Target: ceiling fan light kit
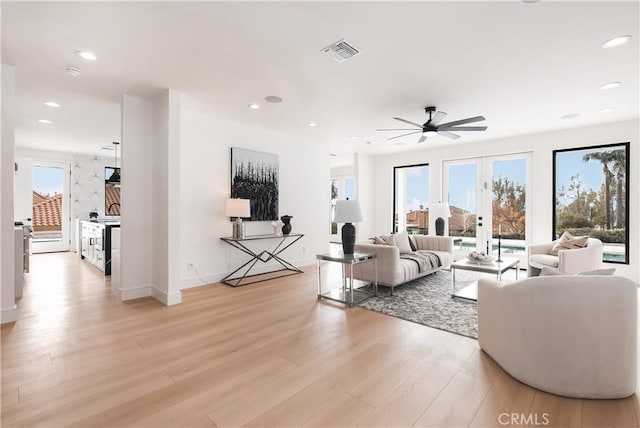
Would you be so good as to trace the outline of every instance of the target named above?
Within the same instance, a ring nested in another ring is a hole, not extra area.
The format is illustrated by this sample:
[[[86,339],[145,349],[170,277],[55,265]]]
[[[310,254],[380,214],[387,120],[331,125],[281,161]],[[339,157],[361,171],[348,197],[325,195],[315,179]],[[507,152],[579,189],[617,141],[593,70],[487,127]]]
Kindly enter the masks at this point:
[[[418,143],[424,142],[427,138],[427,134],[436,133],[444,137],[455,140],[461,137],[451,131],[459,132],[464,131],[484,131],[488,128],[485,126],[479,126],[465,127],[461,125],[483,121],[486,119],[482,116],[478,116],[446,123],[441,123],[448,113],[437,111],[435,106],[430,106],[425,108],[425,113],[429,114],[429,119],[422,125],[408,120],[397,117],[392,118],[420,129],[410,128],[378,129],[376,131],[413,131],[389,138],[388,140],[399,138],[414,134],[421,133]]]

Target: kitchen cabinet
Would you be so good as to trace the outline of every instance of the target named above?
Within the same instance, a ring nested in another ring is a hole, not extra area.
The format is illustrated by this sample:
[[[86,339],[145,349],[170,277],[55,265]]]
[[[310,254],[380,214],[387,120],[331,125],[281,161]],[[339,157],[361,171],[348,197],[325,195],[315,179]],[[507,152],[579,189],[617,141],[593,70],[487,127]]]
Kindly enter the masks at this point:
[[[90,221],[81,221],[80,231],[81,235],[80,243],[81,247],[81,258],[90,263],[102,271],[107,275],[111,275],[111,229],[120,226],[112,222],[100,221],[96,222]]]

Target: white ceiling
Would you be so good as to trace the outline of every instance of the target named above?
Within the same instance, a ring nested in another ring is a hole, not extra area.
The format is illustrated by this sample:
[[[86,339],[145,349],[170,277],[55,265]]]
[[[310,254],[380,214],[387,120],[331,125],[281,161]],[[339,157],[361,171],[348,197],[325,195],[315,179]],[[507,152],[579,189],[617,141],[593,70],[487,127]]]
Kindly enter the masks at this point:
[[[351,152],[387,153],[443,144],[453,144],[638,118],[639,114],[639,2],[565,2],[548,0],[530,4],[517,0],[498,2],[140,2],[2,2],[2,62],[16,66],[16,145],[85,153],[103,153],[100,148],[120,139],[120,100],[123,92],[148,96],[162,88],[175,88],[208,103],[223,117],[294,136],[302,140],[329,143],[331,152],[348,157]],[[374,129],[400,127],[391,117],[397,116],[421,123],[427,118],[422,109],[431,104],[448,113],[447,121],[484,114],[488,132],[465,133],[456,143],[434,135],[418,147],[416,135],[387,142],[389,136]],[[362,51],[358,56],[340,64],[321,54],[321,49],[343,38]],[[602,42],[625,33],[634,37],[628,43],[615,49],[602,49]],[[83,48],[94,50],[99,60],[92,63],[78,58],[73,52]],[[70,65],[80,65],[85,72],[78,78],[69,77],[64,70]],[[622,87],[607,91],[599,90],[601,83],[623,81]],[[285,100],[280,104],[268,104],[263,97],[276,94]],[[41,103],[53,99],[63,106],[52,110]],[[252,101],[263,105],[259,111],[246,108]],[[50,126],[36,122],[40,117],[54,121]],[[569,113],[581,113],[576,119],[560,119]],[[615,107],[611,113],[598,113],[604,107]],[[312,129],[305,124],[314,121],[320,125]]]

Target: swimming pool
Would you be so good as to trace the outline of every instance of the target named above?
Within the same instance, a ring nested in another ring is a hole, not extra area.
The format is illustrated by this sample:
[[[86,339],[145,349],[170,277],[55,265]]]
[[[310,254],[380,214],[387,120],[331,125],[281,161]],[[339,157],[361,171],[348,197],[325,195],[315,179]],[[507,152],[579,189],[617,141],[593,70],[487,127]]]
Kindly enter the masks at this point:
[[[624,247],[613,247],[605,246],[605,250],[603,254],[603,261],[605,262],[624,263],[625,260]],[[512,241],[507,243],[501,244],[501,252],[505,254],[522,255],[526,255],[526,247],[523,241],[515,243]],[[471,238],[454,238],[454,248],[461,251],[470,252],[476,249],[475,241]],[[492,248],[492,252],[497,252],[498,248],[497,244],[494,244]]]

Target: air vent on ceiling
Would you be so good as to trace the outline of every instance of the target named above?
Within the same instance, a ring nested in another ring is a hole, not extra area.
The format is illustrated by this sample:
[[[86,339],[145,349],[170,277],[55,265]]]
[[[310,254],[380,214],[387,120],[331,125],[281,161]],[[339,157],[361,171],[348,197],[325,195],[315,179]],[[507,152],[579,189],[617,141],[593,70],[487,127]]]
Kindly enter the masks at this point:
[[[359,50],[343,39],[328,47],[322,50],[323,54],[324,53],[339,63],[343,62],[359,53]]]

